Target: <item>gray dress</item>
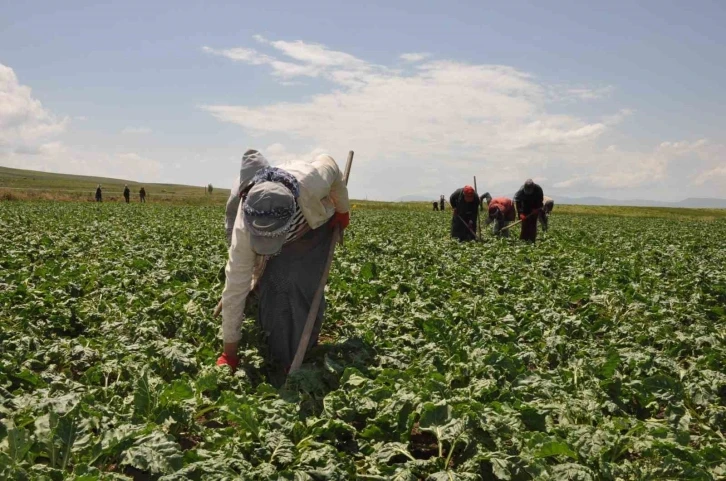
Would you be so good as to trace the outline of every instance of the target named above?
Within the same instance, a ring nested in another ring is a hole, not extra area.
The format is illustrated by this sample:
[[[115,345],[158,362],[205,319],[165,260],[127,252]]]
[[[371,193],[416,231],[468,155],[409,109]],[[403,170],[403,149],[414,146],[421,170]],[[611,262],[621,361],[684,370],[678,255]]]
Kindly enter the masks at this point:
[[[299,239],[284,246],[279,254],[269,259],[258,285],[259,302],[258,321],[266,335],[270,358],[287,370],[291,364],[296,352],[313,298],[322,276],[333,235],[333,231],[330,221],[317,229],[310,230]],[[308,348],[316,344],[322,323],[326,305],[325,298],[323,297]]]

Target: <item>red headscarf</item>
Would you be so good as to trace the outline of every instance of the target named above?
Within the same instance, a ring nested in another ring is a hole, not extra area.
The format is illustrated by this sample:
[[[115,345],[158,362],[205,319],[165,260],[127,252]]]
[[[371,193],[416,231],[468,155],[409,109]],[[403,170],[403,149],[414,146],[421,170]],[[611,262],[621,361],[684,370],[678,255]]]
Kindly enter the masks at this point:
[[[474,199],[475,195],[475,191],[473,187],[469,185],[466,185],[463,189],[464,199],[468,202],[472,201]]]

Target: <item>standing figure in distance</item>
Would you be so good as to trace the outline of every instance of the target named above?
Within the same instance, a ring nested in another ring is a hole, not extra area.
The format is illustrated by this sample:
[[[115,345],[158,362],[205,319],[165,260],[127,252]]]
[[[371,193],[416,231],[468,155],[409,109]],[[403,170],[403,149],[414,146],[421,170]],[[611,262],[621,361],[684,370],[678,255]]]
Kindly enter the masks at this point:
[[[102,202],[102,193],[101,186],[102,185],[98,184],[97,187],[95,194],[95,198],[96,202]]]
[[[130,190],[128,187],[128,185],[125,185],[123,192],[123,196],[125,200],[126,204],[130,202]]]
[[[445,209],[445,196],[442,194],[440,197],[440,202],[439,200],[440,207],[440,211],[444,211]]]
[[[544,205],[539,214],[539,220],[542,227],[542,231],[547,233],[548,227],[548,220],[551,212],[552,212],[554,205],[554,200],[548,196],[544,196],[543,201]]]
[[[139,191],[140,201],[141,203],[145,203],[146,196],[146,192],[144,187],[142,186]]]
[[[516,219],[514,205],[512,200],[506,197],[498,197],[491,200],[488,207],[488,218],[486,222],[487,225],[494,222],[493,230],[493,234],[499,236],[509,237],[509,230],[501,230]]]
[[[543,193],[542,188],[531,179],[527,179],[524,184],[517,192],[514,197],[514,201],[522,224],[520,239],[532,242],[536,241],[537,231],[537,223],[539,212],[543,205]]]
[[[472,186],[468,186],[458,189],[451,194],[449,201],[453,209],[451,231],[451,236],[461,241],[476,240],[477,218],[478,210],[480,201]]]

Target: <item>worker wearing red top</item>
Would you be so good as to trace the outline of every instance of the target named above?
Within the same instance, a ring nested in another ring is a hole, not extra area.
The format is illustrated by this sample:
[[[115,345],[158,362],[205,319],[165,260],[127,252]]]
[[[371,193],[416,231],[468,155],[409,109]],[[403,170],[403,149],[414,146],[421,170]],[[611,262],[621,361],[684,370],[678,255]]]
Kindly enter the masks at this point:
[[[468,185],[463,188],[457,189],[450,197],[450,204],[453,210],[451,232],[451,236],[461,241],[476,240],[477,218],[478,209],[480,200],[473,187]]]
[[[496,235],[508,237],[509,235],[509,230],[501,230],[516,219],[513,201],[506,197],[498,197],[491,200],[488,207],[488,218],[486,222],[487,226],[494,221],[493,234]]]

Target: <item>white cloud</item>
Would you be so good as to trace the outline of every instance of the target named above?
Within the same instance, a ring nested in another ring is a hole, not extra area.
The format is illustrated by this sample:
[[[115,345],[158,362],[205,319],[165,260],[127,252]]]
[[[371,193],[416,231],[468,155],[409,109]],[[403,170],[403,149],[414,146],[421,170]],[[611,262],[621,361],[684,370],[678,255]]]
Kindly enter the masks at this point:
[[[207,53],[222,56],[232,60],[244,62],[253,65],[260,65],[268,63],[274,60],[270,57],[262,54],[253,49],[237,47],[239,48],[224,49],[220,50],[211,48],[205,45],[202,50]]]
[[[160,180],[162,166],[159,162],[134,153],[113,153],[101,150],[95,151],[91,149],[69,146],[58,139],[69,123],[68,118],[59,118],[44,108],[39,100],[33,98],[31,88],[20,84],[12,68],[0,64],[0,164],[16,168],[86,175],[93,175],[150,180]],[[143,133],[146,129],[133,129],[138,133]]]
[[[334,51],[318,44],[262,40],[263,44],[276,49],[294,60],[297,71],[283,71],[286,78],[317,75],[334,83],[330,90],[298,102],[281,102],[258,106],[234,105],[207,105],[202,107],[220,120],[237,124],[255,136],[269,135],[279,139],[278,143],[313,146],[341,156],[351,149],[360,151],[371,172],[391,170],[391,159],[409,171],[426,162],[447,163],[450,173],[488,171],[487,183],[508,183],[537,174],[538,164],[543,164],[552,153],[575,151],[582,145],[594,142],[609,131],[627,112],[609,112],[593,120],[549,112],[552,87],[543,84],[526,72],[503,65],[480,65],[438,60],[418,63],[412,72],[404,72],[368,63],[351,55]],[[415,181],[423,186],[442,179],[441,175],[416,172]],[[275,59],[269,61],[274,76],[284,75],[274,64]],[[401,179],[393,179],[390,186],[381,189],[399,187]]]
[[[68,118],[59,119],[43,107],[40,101],[32,97],[32,92],[30,87],[20,84],[13,69],[0,63],[0,152],[5,152],[17,150],[28,151],[36,150],[49,139],[63,131],[67,127]]]
[[[319,154],[327,153],[325,149],[321,148],[312,148],[312,149],[289,151],[287,147],[280,143],[273,143],[262,150],[262,151],[271,164],[276,165],[292,160],[296,160],[313,161]]]
[[[290,79],[298,77],[323,78],[342,84],[353,85],[358,83],[371,72],[381,68],[370,64],[347,53],[331,50],[322,45],[297,41],[270,41],[259,35],[254,35],[255,40],[276,50],[294,61],[283,61],[273,56],[261,53],[254,49],[243,47],[224,49],[217,49],[206,46],[202,47],[203,51],[209,54],[222,56],[234,61],[246,63],[252,65],[267,65],[271,67],[274,76],[278,78],[280,82],[286,85],[293,85]]]
[[[691,182],[691,184],[697,186],[701,186],[707,183],[717,183],[726,186],[726,165],[722,165],[702,172],[696,175]]]
[[[332,83],[329,88],[319,85],[322,92],[298,101],[274,102],[261,105],[206,105],[201,107],[222,121],[237,124],[253,136],[274,139],[267,152],[283,160],[301,152],[325,150],[341,158],[350,148],[357,151],[356,175],[365,186],[364,193],[392,199],[401,195],[402,184],[409,193],[444,185],[458,185],[478,172],[487,188],[511,189],[527,177],[549,178],[551,188],[603,193],[607,191],[648,188],[677,180],[674,173],[690,167],[686,159],[696,159],[717,174],[713,164],[724,158],[715,146],[704,140],[672,142],[640,147],[617,129],[636,112],[629,108],[610,109],[601,103],[602,113],[585,117],[562,112],[575,111],[572,105],[613,96],[614,86],[549,85],[526,71],[503,65],[474,64],[447,60],[431,60],[423,53],[404,53],[400,58],[415,65],[406,71],[374,64],[319,44],[270,40],[256,35],[259,44],[277,53],[222,54],[232,60],[271,67],[273,78],[287,82],[316,77]],[[236,51],[232,49],[212,53]]]
[[[407,53],[401,54],[399,58],[407,62],[414,63],[419,62],[431,56],[429,53],[421,52],[419,53]]]
[[[648,152],[630,151],[623,151],[612,145],[603,150],[594,150],[587,153],[587,161],[578,166],[573,162],[570,170],[576,172],[573,176],[554,184],[553,187],[562,189],[580,186],[589,186],[601,189],[635,189],[656,185],[667,181],[672,168],[682,164],[686,165],[695,160],[711,165],[719,159],[723,159],[722,153],[726,147],[722,145],[709,143],[706,138],[693,141],[666,141]],[[703,173],[691,181],[692,185],[701,185],[705,183],[709,172],[716,174],[721,170],[717,167]]]
[[[143,135],[152,133],[151,129],[147,127],[125,127],[121,132],[122,134],[126,134]]]
[[[36,153],[29,155],[23,152],[14,152],[0,155],[0,163],[8,167],[70,174],[99,176],[146,181],[163,181],[161,174],[164,166],[157,161],[133,152],[127,152],[113,153],[101,151],[94,151],[65,146],[59,142],[51,142],[40,146]]]
[[[606,87],[594,88],[568,88],[565,92],[568,97],[574,97],[580,99],[587,100],[591,100],[603,98],[608,96],[612,94],[615,89],[611,86],[604,86]]]

